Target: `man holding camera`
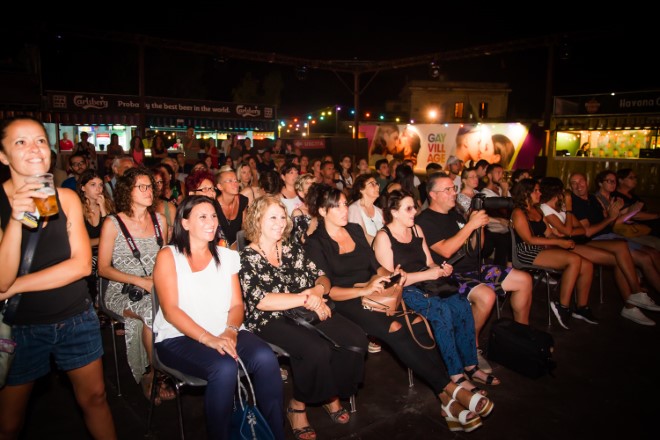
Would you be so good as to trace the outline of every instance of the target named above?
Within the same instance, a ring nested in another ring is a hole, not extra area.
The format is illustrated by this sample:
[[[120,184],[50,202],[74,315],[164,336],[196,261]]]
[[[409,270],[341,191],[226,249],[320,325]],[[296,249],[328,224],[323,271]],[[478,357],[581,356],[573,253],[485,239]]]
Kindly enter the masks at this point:
[[[484,209],[487,198],[475,196],[468,221],[455,210],[457,189],[452,179],[443,173],[434,173],[427,178],[427,189],[430,205],[416,218],[416,223],[422,228],[435,263],[441,264],[466,247],[466,255],[454,264],[452,277],[459,287],[459,293],[466,295],[472,306],[477,341],[479,345],[479,335],[489,316],[495,303],[495,295],[505,296],[507,291],[511,293],[511,304],[515,321],[528,325],[532,294],[532,277],[526,272],[497,265],[480,265],[477,254],[477,236],[481,239],[479,246],[483,246],[484,234],[478,235],[474,231],[481,231],[489,222],[489,218]],[[492,370],[478,348],[479,368],[487,373]],[[478,209],[474,209],[476,202]]]

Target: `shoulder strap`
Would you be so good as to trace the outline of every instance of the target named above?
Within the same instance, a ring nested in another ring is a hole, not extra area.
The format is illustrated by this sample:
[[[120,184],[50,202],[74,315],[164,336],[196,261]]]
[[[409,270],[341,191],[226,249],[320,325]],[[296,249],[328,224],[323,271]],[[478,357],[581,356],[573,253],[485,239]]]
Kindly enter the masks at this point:
[[[135,244],[131,235],[123,221],[118,214],[112,214],[116,219],[124,236],[129,247],[133,255],[136,259],[140,260],[141,255],[139,250]]]
[[[163,247],[163,240],[160,225],[158,220],[157,215],[154,211],[150,213],[154,228],[154,232],[156,236],[157,244],[158,242],[159,247]]]
[[[40,217],[37,225],[36,231],[30,233],[25,251],[23,255],[21,263],[19,267],[18,276],[22,276],[28,274],[31,268],[36,248],[43,224],[43,217]],[[7,324],[13,323],[17,309],[23,294],[16,294],[6,301],[5,305],[3,321]]]

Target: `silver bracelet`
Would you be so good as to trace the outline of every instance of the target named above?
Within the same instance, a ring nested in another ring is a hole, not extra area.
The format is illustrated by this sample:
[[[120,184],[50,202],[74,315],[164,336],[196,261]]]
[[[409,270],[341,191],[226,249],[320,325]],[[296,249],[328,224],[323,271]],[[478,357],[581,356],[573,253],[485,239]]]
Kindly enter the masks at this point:
[[[239,327],[232,325],[227,325],[226,328],[233,330],[237,333],[239,333],[240,330]]]

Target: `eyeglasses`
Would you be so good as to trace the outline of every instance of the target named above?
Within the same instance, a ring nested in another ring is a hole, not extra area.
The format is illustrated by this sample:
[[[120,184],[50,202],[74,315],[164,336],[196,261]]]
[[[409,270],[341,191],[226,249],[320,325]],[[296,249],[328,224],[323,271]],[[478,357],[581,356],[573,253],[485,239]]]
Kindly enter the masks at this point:
[[[374,180],[375,181],[369,181],[364,184],[366,185],[370,185],[375,187],[380,185],[377,184],[379,183]]]
[[[215,191],[215,188],[213,187],[203,187],[195,190],[195,192],[197,192],[210,193]]]
[[[229,180],[224,180],[220,182],[222,183],[239,183],[239,180],[235,179],[227,179]]]
[[[616,180],[612,179],[607,179],[602,182],[607,183],[613,184],[616,183]]]
[[[458,187],[454,185],[454,186],[443,188],[444,189],[433,190],[430,192],[443,192],[448,194],[453,191],[455,193],[457,192],[458,188]]]
[[[164,182],[163,180],[156,180],[155,183],[156,186],[162,186]]]
[[[136,188],[140,188],[138,189],[142,192],[145,192],[153,189],[153,185],[149,184],[139,184],[134,186]]]
[[[85,165],[85,162],[75,162],[71,164],[71,167],[74,168],[81,167]]]

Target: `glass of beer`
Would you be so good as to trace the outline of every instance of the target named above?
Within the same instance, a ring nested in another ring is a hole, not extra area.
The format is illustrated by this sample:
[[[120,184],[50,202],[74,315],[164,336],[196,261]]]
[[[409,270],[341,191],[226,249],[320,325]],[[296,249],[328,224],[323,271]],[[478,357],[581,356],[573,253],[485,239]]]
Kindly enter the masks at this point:
[[[57,204],[56,191],[53,178],[53,174],[49,173],[45,173],[31,177],[43,186],[35,191],[43,192],[49,196],[46,198],[35,198],[33,199],[41,217],[48,217],[57,214],[59,210]]]

